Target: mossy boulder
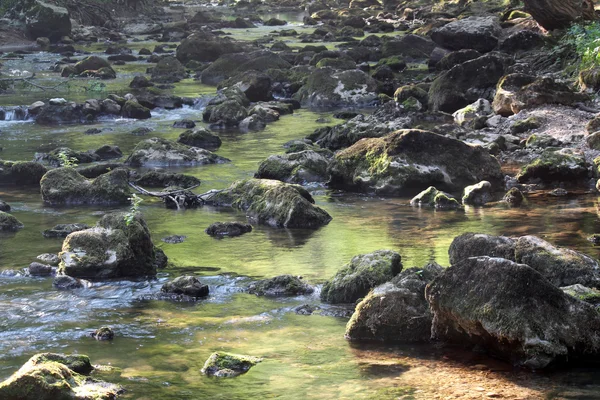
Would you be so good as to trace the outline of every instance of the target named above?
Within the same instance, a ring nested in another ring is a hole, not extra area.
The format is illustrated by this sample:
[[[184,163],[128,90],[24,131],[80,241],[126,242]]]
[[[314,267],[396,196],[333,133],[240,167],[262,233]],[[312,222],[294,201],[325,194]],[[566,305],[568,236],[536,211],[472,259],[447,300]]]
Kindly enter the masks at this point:
[[[204,375],[219,377],[233,377],[247,372],[247,371],[258,363],[262,361],[262,359],[257,357],[247,356],[223,352],[215,352],[207,359],[201,371]]]
[[[121,114],[124,118],[139,119],[147,119],[151,118],[151,110],[137,102],[132,100],[127,100],[121,109]]]
[[[24,162],[0,161],[0,186],[12,186],[17,185],[21,186],[38,185],[43,176],[47,171],[47,167],[35,162]]]
[[[24,226],[17,218],[10,214],[6,212],[0,211],[0,231],[11,232],[15,232],[23,228]]]
[[[432,338],[439,340],[483,348],[493,355],[517,365],[537,369],[567,361],[571,362],[586,359],[596,359],[600,350],[600,336],[596,335],[600,328],[600,315],[594,307],[566,294],[531,267],[500,258],[474,257],[462,261],[445,270],[427,286],[425,294],[433,313]]]
[[[450,195],[442,191],[437,190],[435,187],[431,186],[430,187],[421,192],[411,199],[410,204],[413,206],[428,206],[433,207],[437,209],[455,209],[461,207],[460,203],[454,198]]]
[[[461,141],[426,131],[412,129],[397,131],[381,138],[363,139],[346,149],[337,153],[329,168],[331,187],[390,195],[411,194],[416,189],[424,189],[431,186],[450,191],[457,191],[468,185],[486,180],[497,186],[502,180],[499,162],[482,147],[468,145]]]
[[[137,144],[130,155],[125,162],[125,164],[133,167],[150,166],[154,167],[175,166],[187,166],[211,164],[230,162],[229,160],[219,156],[207,150],[195,147],[191,147],[162,138],[156,137],[144,140]]]
[[[269,296],[273,297],[282,296],[294,296],[310,294],[314,292],[314,288],[302,280],[302,277],[299,277],[291,275],[282,275],[273,278],[257,281],[251,284],[248,288],[248,292],[260,296]]]
[[[516,178],[521,183],[530,183],[535,182],[542,183],[565,182],[570,183],[587,179],[588,178],[589,166],[584,156],[567,150],[558,151],[550,150],[545,150],[540,157],[523,167]]]
[[[533,116],[527,118],[516,121],[511,125],[511,133],[516,135],[530,131],[541,127],[542,124],[539,118]]]
[[[515,255],[516,241],[511,238],[503,236],[498,236],[469,232],[455,237],[450,245],[448,252],[450,263],[453,265],[471,257],[486,256],[507,259],[515,262]]]
[[[519,188],[513,187],[505,194],[502,200],[502,201],[506,203],[510,206],[513,207],[517,207],[521,205],[525,199],[525,198],[524,194],[518,189]]]
[[[453,115],[455,121],[458,125],[467,127],[473,129],[481,129],[485,127],[486,120],[493,114],[490,102],[485,99],[479,99],[471,104],[454,112]]]
[[[43,231],[42,233],[44,237],[51,238],[65,238],[70,234],[74,232],[91,228],[89,225],[82,223],[71,223],[69,224],[60,224],[56,225],[52,228]]]
[[[93,368],[88,357],[83,355],[72,355],[68,356],[50,353],[42,353],[34,356],[9,378],[0,384],[0,398],[19,400],[23,399],[48,400],[114,400],[122,390],[120,386],[96,380],[86,376]]]
[[[124,169],[117,169],[104,174],[93,180],[89,180],[77,172],[74,168],[68,167],[64,167],[51,170],[44,175],[40,183],[42,199],[45,203],[53,205],[70,204],[100,204],[104,205],[127,204],[130,193],[128,182],[128,172]]]
[[[179,173],[169,173],[157,171],[148,171],[142,175],[136,180],[136,184],[143,186],[164,188],[172,186],[176,186],[184,188],[200,185],[201,181],[196,177]]]
[[[559,288],[567,294],[587,303],[597,306],[600,305],[600,290],[586,287],[580,284],[571,285]]]
[[[238,87],[246,96],[251,102],[268,101],[273,99],[271,91],[272,80],[270,76],[264,72],[254,71],[242,71],[231,78],[221,83],[217,88],[222,88],[231,86]]]
[[[580,71],[578,78],[578,84],[582,90],[596,90],[600,89],[600,69],[596,68],[591,68]]]
[[[101,57],[92,55],[94,56],[89,56],[78,62],[74,66],[73,73],[82,76],[93,76],[97,73],[104,75],[113,75],[112,78],[116,77],[116,73],[112,68],[109,61]],[[63,75],[64,77],[64,70]]]
[[[464,189],[462,199],[462,203],[465,205],[475,205],[479,206],[483,205],[492,200],[492,186],[490,182],[486,181],[482,181],[474,185],[468,186]]]
[[[217,238],[228,237],[234,237],[243,235],[243,234],[251,232],[253,228],[250,224],[234,221],[236,222],[217,222],[210,225],[205,231],[209,235]]]
[[[351,70],[340,72],[336,72],[329,68],[322,68],[314,70],[306,81],[306,83],[298,92],[294,97],[305,106],[319,108],[331,108],[367,105],[376,100],[378,90],[376,81],[365,73],[359,70]]]
[[[180,134],[180,135],[177,141],[185,145],[189,146],[202,148],[213,151],[218,149],[222,143],[221,138],[217,135],[204,128],[197,128],[192,130],[188,130]]]
[[[459,64],[481,57],[482,54],[476,50],[470,49],[463,49],[445,54],[435,66],[437,70],[443,71],[448,70]]]
[[[496,17],[469,17],[451,22],[439,28],[433,29],[431,33],[431,39],[440,46],[451,50],[472,49],[484,53],[493,50],[498,44],[498,39],[502,29]]]
[[[156,272],[156,254],[149,230],[143,218],[139,215],[134,216],[133,220],[127,223],[125,213],[111,213],[104,216],[95,228],[74,232],[67,236],[63,243],[62,251],[59,255],[61,260],[58,272],[72,277],[90,279],[104,279],[154,276]]]
[[[352,341],[373,341],[409,343],[416,342],[426,342],[430,339],[432,316],[427,302],[424,296],[426,285],[444,270],[438,264],[429,264],[422,268],[416,267],[404,270],[391,281],[375,287],[357,306],[351,318],[346,325],[345,337]]]
[[[396,56],[401,56],[406,58],[410,58],[414,60],[427,60],[430,56],[436,46],[436,44],[428,38],[418,35],[409,34],[401,36],[399,39],[384,40],[381,48],[382,54],[382,58],[386,58]]]
[[[322,154],[311,150],[307,150],[296,153],[290,153],[283,155],[274,155],[269,157],[260,164],[258,170],[255,174],[255,178],[268,179],[275,179],[290,183],[305,184],[311,182],[326,182],[329,178],[327,171],[329,163],[329,159]]]
[[[398,253],[388,250],[380,250],[372,253],[356,256],[347,264],[342,267],[331,280],[326,282],[323,286],[320,297],[323,302],[332,303],[352,303],[367,295],[371,289],[394,278],[402,269],[401,257]]]
[[[248,117],[248,111],[240,101],[234,99],[230,99],[216,105],[207,107],[203,115],[203,118],[214,126],[219,126],[225,128],[238,126],[244,119]]]
[[[426,107],[428,103],[428,92],[422,88],[417,85],[407,85],[398,88],[394,94],[394,100],[399,104],[404,104],[404,102],[411,98],[417,99],[422,105]]]
[[[161,288],[161,293],[179,295],[195,298],[205,297],[209,295],[209,286],[201,282],[197,277],[186,275],[178,277],[171,281],[164,284]]]
[[[212,35],[201,33],[195,33],[184,39],[177,48],[176,52],[176,56],[179,61],[184,64],[190,61],[208,62],[212,62],[216,60],[224,54],[235,53],[239,53],[245,50],[245,45],[226,38],[220,39]]]
[[[235,182],[228,188],[215,194],[208,202],[213,205],[232,207],[244,211],[250,219],[257,223],[279,228],[300,228],[315,229],[327,224],[331,220],[331,216],[324,210],[314,205],[314,199],[305,189],[298,185],[287,184],[277,180],[259,179],[248,179]]]
[[[69,11],[65,8],[49,3],[38,0],[32,2],[28,2],[32,5],[25,11],[26,23],[25,27],[27,35],[30,39],[34,40],[41,37],[47,38],[54,42],[58,41],[65,36],[70,36],[72,27]]]
[[[91,333],[91,338],[92,336],[95,340],[102,341],[108,341],[113,340],[115,335],[113,330],[110,327],[104,326],[100,328]]]
[[[353,60],[341,57],[337,58],[324,58],[319,61],[316,65],[317,68],[331,68],[335,70],[352,70],[357,68],[357,64]]]
[[[162,83],[173,83],[181,81],[183,79],[187,78],[187,73],[184,66],[174,57],[168,56],[160,60],[152,70],[151,78],[153,82]]]

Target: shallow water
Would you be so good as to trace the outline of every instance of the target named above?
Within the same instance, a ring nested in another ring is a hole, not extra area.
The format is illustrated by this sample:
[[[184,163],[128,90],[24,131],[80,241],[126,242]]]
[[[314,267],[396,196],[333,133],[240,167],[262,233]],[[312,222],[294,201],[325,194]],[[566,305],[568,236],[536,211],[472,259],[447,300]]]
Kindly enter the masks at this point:
[[[42,351],[87,353],[94,363],[112,365],[115,371],[102,373],[102,378],[125,385],[127,399],[270,398],[302,399],[361,398],[482,398],[496,392],[519,398],[599,398],[598,373],[592,370],[557,371],[542,375],[517,370],[477,354],[427,346],[350,345],[343,339],[346,319],[321,315],[301,316],[292,311],[298,304],[318,304],[318,294],[285,299],[260,298],[241,292],[250,280],[289,273],[302,276],[310,283],[320,285],[354,255],[384,248],[400,252],[405,268],[433,261],[448,265],[447,249],[455,235],[470,231],[510,235],[536,234],[555,244],[572,247],[598,258],[600,252],[585,237],[600,231],[598,196],[532,198],[527,206],[516,210],[497,204],[460,211],[440,211],[409,207],[407,198],[383,198],[335,192],[322,188],[312,188],[317,204],[334,216],[331,224],[316,231],[274,229],[255,225],[253,232],[237,238],[216,240],[203,233],[211,222],[244,220],[243,213],[206,208],[182,211],[166,210],[159,202],[146,198],[141,208],[157,244],[168,254],[172,266],[159,274],[157,280],[132,282],[96,282],[88,288],[67,292],[53,290],[50,279],[34,279],[19,273],[40,253],[60,251],[61,239],[43,239],[41,231],[59,223],[84,222],[93,225],[108,208],[99,207],[54,208],[42,204],[38,189],[0,188],[0,198],[12,205],[14,215],[26,225],[21,232],[0,235],[0,380],[8,376],[33,354]],[[118,145],[126,156],[141,138],[128,133],[141,125],[155,129],[151,135],[175,140],[182,130],[172,128],[173,121],[183,118],[201,120],[201,105],[171,111],[155,110],[151,121],[109,120],[86,126],[40,127],[30,122],[0,121],[0,143],[2,159],[31,161],[36,153],[64,145],[77,150],[94,149],[104,144]],[[319,117],[337,123],[331,114],[300,110],[256,133],[222,133],[223,145],[216,153],[231,159],[231,164],[176,169],[202,179],[201,191],[226,187],[234,180],[251,177],[262,159],[283,151],[282,145],[289,140],[301,138],[324,124],[315,122]],[[205,359],[217,349],[264,357],[264,361],[247,373],[234,379],[212,379],[199,374]],[[195,303],[171,302],[156,297],[161,285],[168,279],[183,273],[197,273],[212,288],[210,298]],[[175,93],[197,98],[215,90],[189,80],[177,85]],[[122,88],[135,74],[145,70],[146,63],[118,69],[119,80],[109,83],[109,90]],[[0,105],[27,105],[43,96],[36,91],[24,95],[0,97]],[[103,325],[111,325],[118,335],[113,342],[95,342],[88,333]],[[14,70],[34,70],[41,65],[32,59],[53,57],[43,54],[12,62]],[[89,92],[58,92],[61,97],[79,101],[89,97]],[[166,244],[159,239],[174,234],[188,236],[182,244]],[[82,132],[94,126],[106,130],[99,135],[86,135]],[[49,82],[56,82],[55,75],[47,74]]]

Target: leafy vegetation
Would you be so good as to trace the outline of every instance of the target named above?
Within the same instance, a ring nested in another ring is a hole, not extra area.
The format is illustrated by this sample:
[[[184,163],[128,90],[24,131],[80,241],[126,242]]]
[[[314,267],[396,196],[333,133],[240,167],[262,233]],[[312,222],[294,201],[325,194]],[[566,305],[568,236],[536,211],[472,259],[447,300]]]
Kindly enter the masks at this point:
[[[574,24],[567,32],[562,41],[566,44],[572,45],[580,58],[579,69],[580,70],[596,66],[600,64],[600,22],[591,22],[593,23],[578,24]]]
[[[18,0],[4,0],[0,1],[0,16],[4,15],[8,10],[15,6],[18,2]]]
[[[57,156],[59,158],[60,164],[63,167],[69,167],[73,168],[77,167],[77,162],[78,162],[77,158],[68,156],[68,154],[64,152],[60,152]]]
[[[129,212],[125,214],[124,219],[126,223],[127,227],[128,226],[134,221],[136,215],[138,214],[140,205],[143,200],[142,198],[138,196],[134,193],[128,200],[132,203],[131,204]]]

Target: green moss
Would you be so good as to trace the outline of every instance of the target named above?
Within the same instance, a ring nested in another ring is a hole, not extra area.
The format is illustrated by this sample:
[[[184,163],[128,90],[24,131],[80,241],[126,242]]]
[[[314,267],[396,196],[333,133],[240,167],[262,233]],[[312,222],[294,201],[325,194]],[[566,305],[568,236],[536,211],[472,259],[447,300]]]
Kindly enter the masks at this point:
[[[509,14],[508,19],[508,20],[512,20],[520,18],[527,18],[531,17],[530,14],[527,13],[523,11],[518,10],[514,10]]]
[[[223,352],[215,352],[206,361],[201,371],[203,373],[210,376],[229,377],[241,374],[246,372],[262,360],[261,358],[242,355]]]
[[[265,296],[294,296],[308,294],[312,293],[315,289],[306,283],[299,277],[291,275],[282,275],[276,277],[255,282],[249,286],[249,293]]]
[[[532,116],[523,120],[520,120],[514,123],[511,127],[511,133],[516,134],[527,132],[527,131],[539,128],[541,124],[540,120],[536,117]]]
[[[6,231],[13,232],[23,228],[25,226],[21,222],[17,220],[17,218],[10,214],[2,211],[0,211],[0,231]]]

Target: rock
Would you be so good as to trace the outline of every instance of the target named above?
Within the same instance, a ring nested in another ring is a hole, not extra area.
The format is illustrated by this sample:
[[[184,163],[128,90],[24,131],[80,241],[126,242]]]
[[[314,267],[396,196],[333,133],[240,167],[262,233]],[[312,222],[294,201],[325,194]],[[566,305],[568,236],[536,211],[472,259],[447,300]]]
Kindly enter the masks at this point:
[[[503,236],[496,236],[484,234],[470,233],[465,233],[454,238],[448,250],[450,264],[455,265],[468,258],[482,256],[486,256],[505,259],[515,261],[515,253],[516,243],[514,239]]]
[[[539,128],[542,125],[538,118],[534,117],[528,117],[528,118],[516,121],[512,124],[510,129],[512,134],[517,135],[532,130]]]
[[[543,34],[535,31],[527,30],[520,30],[510,35],[502,41],[499,47],[499,50],[507,53],[515,53],[529,51],[542,47],[546,44],[546,40]]]
[[[105,160],[113,159],[117,158],[121,158],[123,155],[119,147],[118,146],[104,145],[94,151],[94,154],[98,156],[102,161]]]
[[[200,185],[201,180],[193,176],[176,173],[167,173],[156,171],[149,171],[140,176],[136,181],[137,185],[152,187],[160,187],[164,188],[172,186],[176,186],[184,188],[187,188]]]
[[[461,207],[460,203],[450,195],[442,191],[438,191],[435,187],[431,186],[414,197],[410,201],[411,206],[428,206],[433,207],[437,209],[455,209]]]
[[[473,129],[483,129],[487,120],[493,113],[490,102],[484,99],[480,99],[475,102],[461,109],[454,112],[453,116],[456,123],[461,126],[466,126]]]
[[[535,236],[522,236],[516,241],[515,254],[515,258],[516,262],[526,264],[540,273],[554,285],[558,287],[568,286],[576,284],[580,284],[589,287],[596,288],[600,287],[600,269],[598,261],[584,254],[568,249],[556,247],[549,243]]]
[[[93,332],[92,331],[91,338],[92,336],[95,340],[102,341],[109,341],[114,339],[114,331],[109,327],[105,326],[100,328]]]
[[[247,216],[257,223],[279,228],[298,228],[315,229],[327,224],[331,220],[331,216],[324,210],[314,205],[314,200],[310,194],[300,186],[289,184],[274,180],[260,179],[248,179],[235,182],[228,188],[216,194],[210,199],[210,203],[216,206],[224,206],[236,208],[246,212]]]
[[[525,197],[521,191],[518,188],[514,187],[507,192],[503,198],[503,201],[507,203],[511,206],[516,207],[520,206],[525,199]]]
[[[201,283],[196,276],[180,276],[171,281],[164,284],[161,289],[161,293],[180,295],[196,298],[205,297],[209,295],[209,289],[208,285]]]
[[[139,127],[141,128],[137,128],[132,131],[131,132],[132,135],[137,136],[144,136],[153,131],[151,128],[143,127]]]
[[[161,239],[163,242],[171,244],[176,244],[183,243],[187,237],[188,236],[178,235],[171,235]]]
[[[175,128],[192,129],[196,127],[196,123],[194,121],[186,119],[182,119],[184,120],[181,120],[174,122],[173,127]]]
[[[509,361],[516,365],[537,369],[546,367],[551,364],[587,358],[595,358],[600,348],[600,338],[596,333],[600,328],[600,317],[595,308],[564,293],[531,267],[500,258],[479,257],[467,259],[447,269],[427,286],[425,293],[433,314],[432,338],[456,343],[478,345],[497,357]]]
[[[190,166],[230,162],[228,159],[219,156],[207,150],[195,147],[191,147],[164,139],[155,137],[142,141],[136,145],[131,154],[124,163],[132,167],[151,166],[155,167],[172,166]]]
[[[243,234],[248,233],[252,231],[252,225],[240,222],[217,222],[210,225],[205,231],[208,235],[219,238],[224,237],[231,237],[240,236]]]
[[[128,86],[131,88],[145,88],[154,86],[154,83],[150,82],[145,76],[135,76]]]
[[[290,275],[282,275],[270,279],[260,280],[249,285],[248,292],[260,296],[269,296],[273,297],[284,296],[297,296],[310,294],[314,292],[314,288],[302,280],[302,278]]]
[[[43,236],[49,238],[64,238],[71,233],[82,230],[88,229],[91,227],[86,224],[80,223],[73,223],[71,224],[59,224],[50,229],[43,231]]]
[[[75,74],[81,74],[87,71],[98,71],[104,68],[111,68],[110,63],[105,59],[101,57],[97,56],[89,56],[84,59],[76,63],[74,67]]]
[[[53,267],[49,265],[42,264],[37,262],[34,262],[29,265],[28,270],[28,271],[31,276],[49,276],[51,275],[55,272]]]
[[[240,355],[222,352],[214,352],[207,360],[201,370],[202,373],[209,376],[222,377],[233,377],[247,372],[247,371],[258,363],[263,360],[260,358]]]
[[[568,149],[557,151],[545,150],[539,158],[523,167],[516,177],[519,183],[541,182],[545,183],[560,182],[571,182],[587,179],[589,166],[584,157],[581,155],[567,151]]]
[[[316,69],[308,78],[305,84],[294,97],[307,107],[326,108],[336,108],[366,105],[371,103],[377,99],[377,85],[375,80],[360,70],[352,70],[340,72],[335,72],[327,67],[322,69]]]
[[[162,83],[173,83],[181,81],[183,79],[187,78],[187,73],[183,65],[174,57],[168,56],[160,60],[152,70],[151,78],[153,82]]]
[[[42,198],[45,203],[53,205],[66,204],[102,204],[106,205],[125,204],[129,203],[128,199],[130,194],[128,182],[128,172],[123,169],[117,169],[104,174],[93,180],[89,180],[77,172],[74,168],[68,167],[62,167],[50,171],[45,174],[40,183]]]
[[[101,106],[102,112],[108,115],[120,115],[121,113],[121,107],[118,103],[113,100],[109,99],[106,99],[101,102]],[[141,129],[143,128],[139,128],[137,129]]]
[[[287,23],[286,21],[275,18],[271,18],[263,23],[266,26],[282,26],[287,25]]]
[[[227,100],[212,107],[207,121],[215,126],[228,127],[234,127],[239,125],[241,121],[245,119],[248,115],[246,108],[237,100]]]
[[[78,124],[88,122],[94,119],[94,115],[84,114],[83,110],[83,106],[73,103],[68,103],[65,105],[48,105],[43,107],[35,116],[35,122],[40,125]]]
[[[84,375],[89,373],[93,370],[89,358],[84,355],[66,355],[50,353],[40,353],[29,359],[17,372],[0,384],[0,398],[7,399],[25,399],[48,400],[66,399],[79,400],[114,400],[122,390],[120,386],[97,380]]]
[[[465,205],[476,205],[481,206],[492,200],[492,186],[490,182],[486,181],[482,181],[474,185],[468,186],[464,189],[463,193],[462,202]]]
[[[329,186],[333,188],[340,188],[391,195],[397,195],[418,189],[433,186],[450,191],[457,191],[468,185],[486,180],[497,186],[502,181],[502,175],[498,161],[482,147],[468,145],[460,141],[425,131],[413,129],[396,131],[382,138],[363,139],[347,149],[337,153],[329,168],[331,177]]]
[[[147,119],[151,118],[151,114],[150,110],[142,105],[135,101],[129,100],[123,105],[121,110],[121,114],[124,118],[139,119]]]
[[[580,284],[577,284],[559,288],[563,291],[563,292],[582,301],[596,306],[600,304],[600,290],[586,287]]]
[[[219,88],[230,86],[238,87],[246,96],[251,102],[268,101],[272,99],[271,88],[272,81],[268,74],[256,71],[245,71],[229,79],[220,85]]]
[[[254,174],[255,178],[268,179],[275,179],[290,183],[304,184],[310,182],[327,182],[329,178],[327,171],[329,160],[323,155],[312,150],[308,150],[296,153],[290,153],[283,155],[274,155],[269,157],[260,164],[257,173]]]
[[[429,92],[429,109],[433,111],[442,111],[452,113],[478,99],[490,97],[493,89],[505,72],[506,66],[512,62],[506,57],[491,53],[475,59],[457,65],[448,71],[444,72],[437,77],[431,85]]]
[[[10,212],[11,210],[11,208],[9,204],[1,200],[0,201],[0,211],[5,212]]]
[[[218,39],[215,37],[200,33],[196,33],[185,38],[177,48],[176,56],[179,61],[184,64],[192,60],[202,62],[212,62],[216,60],[222,55],[232,53],[239,53],[245,50],[244,45],[228,39]]]
[[[42,262],[51,266],[58,266],[59,262],[59,259],[57,255],[52,253],[45,253],[37,256],[36,258]]]
[[[238,127],[242,131],[260,131],[266,128],[266,123],[264,119],[258,115],[254,114],[247,117],[240,121]]]
[[[154,246],[147,226],[143,218],[137,214],[130,223],[125,213],[112,213],[104,215],[96,227],[89,229],[72,233],[66,237],[59,255],[61,260],[58,273],[73,277],[91,279],[105,279],[156,276],[155,253]]]
[[[441,266],[434,264],[429,264],[422,268],[415,267],[403,271],[390,282],[385,283],[374,288],[358,305],[346,327],[345,337],[352,341],[412,342],[425,342],[429,340],[431,332],[432,315],[424,295],[426,285],[444,270]]]
[[[0,211],[0,231],[11,232],[15,232],[23,228],[24,226],[17,218],[12,215],[2,211]]]
[[[401,257],[398,253],[388,250],[381,250],[371,253],[353,257],[351,261],[340,269],[332,279],[324,284],[320,295],[321,301],[329,303],[352,303],[367,295],[371,289],[394,278],[402,269]]]
[[[46,37],[54,42],[58,41],[64,36],[70,36],[72,26],[70,16],[67,9],[56,5],[40,1],[41,0],[35,0],[30,8],[25,12],[26,22],[26,32],[28,37],[33,40],[40,37]]]
[[[192,130],[191,129],[181,133],[177,141],[185,145],[201,148],[213,151],[218,149],[221,146],[222,142],[219,136],[215,134],[204,128],[197,128]]]
[[[430,56],[436,46],[434,42],[425,37],[411,34],[401,36],[399,40],[388,40],[383,42],[382,49],[382,58],[386,58],[394,56],[402,56],[416,60],[427,60]]]
[[[451,50],[472,49],[484,53],[491,51],[498,45],[498,38],[501,32],[501,28],[497,17],[468,17],[466,18],[451,22],[439,28],[436,28],[431,31],[431,39],[440,46]]]
[[[226,54],[220,57],[215,61],[210,64],[207,68],[202,71],[200,78],[203,84],[216,86],[223,81],[236,75],[239,71],[239,67],[249,61],[250,61],[250,55],[243,53],[235,53],[231,54]]]
[[[79,279],[64,275],[57,275],[53,281],[53,285],[56,289],[61,290],[71,290],[83,288],[85,286],[84,281]]]
[[[443,56],[440,60],[435,66],[437,70],[443,71],[452,69],[455,66],[474,59],[481,57],[481,53],[475,50],[471,49],[464,49],[462,50],[454,51],[447,54]]]

